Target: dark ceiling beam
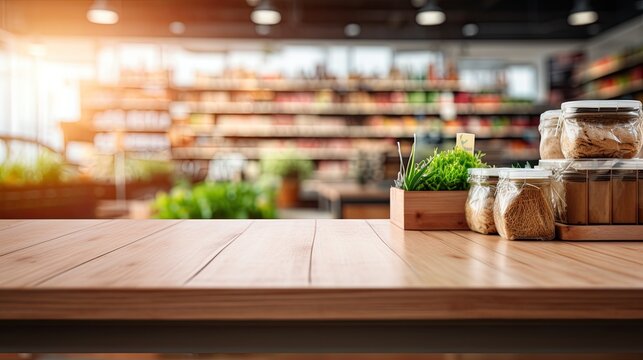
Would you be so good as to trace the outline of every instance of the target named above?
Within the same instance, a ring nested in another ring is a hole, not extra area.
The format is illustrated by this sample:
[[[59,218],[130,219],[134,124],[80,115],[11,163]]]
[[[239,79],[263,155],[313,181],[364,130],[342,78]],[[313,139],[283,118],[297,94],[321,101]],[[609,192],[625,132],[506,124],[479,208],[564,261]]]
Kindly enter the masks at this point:
[[[416,25],[414,19],[416,11],[408,0],[272,0],[280,7],[284,21],[274,28],[268,38],[287,38],[344,39],[343,25],[355,21],[363,27],[360,39],[398,39],[415,40],[438,39],[462,39],[461,26],[467,22],[476,22],[480,28],[479,34],[473,39],[582,39],[589,37],[587,27],[572,27],[565,23],[572,0],[542,1],[537,2],[537,21],[531,21],[528,11],[511,9],[527,9],[527,2],[523,0],[444,0],[440,2],[447,13],[447,23],[434,27],[423,27]],[[254,25],[249,21],[251,9],[244,0],[116,0],[122,20],[114,26],[102,26],[89,23],[84,16],[92,0],[0,0],[0,14],[8,31],[26,35],[89,36],[172,36],[167,25],[173,21],[183,21],[187,27],[185,37],[261,38],[256,34]],[[603,30],[632,18],[643,11],[633,11],[626,7],[624,0],[611,0],[607,2],[595,2],[600,15],[599,23]]]

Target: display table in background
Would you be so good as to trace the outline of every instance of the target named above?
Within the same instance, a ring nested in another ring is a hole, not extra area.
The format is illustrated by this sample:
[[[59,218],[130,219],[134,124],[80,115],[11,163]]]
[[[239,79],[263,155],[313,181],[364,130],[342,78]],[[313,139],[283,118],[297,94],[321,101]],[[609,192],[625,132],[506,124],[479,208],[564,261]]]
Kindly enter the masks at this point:
[[[0,222],[0,352],[424,352],[504,352],[539,351],[626,352],[643,351],[643,242],[607,243],[513,242],[465,231],[405,232],[384,220],[183,220],[6,220]]]
[[[389,194],[390,185],[384,187],[375,185],[362,185],[355,183],[317,183],[315,189],[319,195],[320,204],[325,205],[329,208],[334,218],[341,219],[380,219],[389,217],[389,203],[390,199]]]

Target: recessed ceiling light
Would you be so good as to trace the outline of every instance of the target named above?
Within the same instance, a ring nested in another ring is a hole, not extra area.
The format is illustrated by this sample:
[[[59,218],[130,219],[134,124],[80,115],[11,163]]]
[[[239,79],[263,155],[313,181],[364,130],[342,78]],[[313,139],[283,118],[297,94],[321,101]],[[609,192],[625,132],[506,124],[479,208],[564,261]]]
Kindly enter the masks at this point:
[[[354,37],[358,36],[361,32],[361,26],[357,24],[353,23],[352,23],[345,25],[344,32],[347,37]]]
[[[478,34],[479,30],[479,26],[475,24],[471,23],[470,23],[463,26],[462,31],[463,35],[467,37],[472,37]]]
[[[277,9],[271,4],[269,0],[262,0],[254,9],[251,14],[251,21],[258,25],[273,25],[278,24],[281,20],[281,15]]]
[[[416,16],[416,21],[419,25],[428,26],[438,25],[443,23],[446,19],[446,15],[442,10],[437,4],[435,0],[429,0],[426,5],[421,8],[418,12]]]
[[[186,27],[184,23],[179,21],[174,21],[169,24],[169,29],[171,33],[176,35],[180,35],[184,33],[186,29]]]
[[[116,24],[119,20],[119,15],[114,8],[110,6],[108,0],[95,0],[94,2],[87,12],[86,16],[89,21],[96,24],[109,25]]]
[[[573,26],[579,26],[591,24],[598,20],[598,15],[591,7],[588,0],[576,0],[576,1],[568,17],[568,23]]]

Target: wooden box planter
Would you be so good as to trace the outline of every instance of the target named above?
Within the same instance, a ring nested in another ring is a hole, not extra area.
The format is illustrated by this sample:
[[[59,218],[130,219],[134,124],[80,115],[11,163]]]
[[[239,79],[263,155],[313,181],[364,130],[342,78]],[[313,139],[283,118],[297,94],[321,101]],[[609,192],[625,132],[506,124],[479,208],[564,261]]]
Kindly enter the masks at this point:
[[[407,230],[468,230],[465,215],[465,205],[468,194],[468,191],[405,191],[398,188],[390,188],[390,221],[401,228]]]

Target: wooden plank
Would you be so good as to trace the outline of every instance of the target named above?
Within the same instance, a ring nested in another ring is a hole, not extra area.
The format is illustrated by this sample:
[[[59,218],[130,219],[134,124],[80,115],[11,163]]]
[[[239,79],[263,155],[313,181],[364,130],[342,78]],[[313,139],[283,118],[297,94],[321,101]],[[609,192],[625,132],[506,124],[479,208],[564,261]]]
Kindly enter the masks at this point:
[[[0,220],[0,231],[6,229],[24,222],[24,220]]]
[[[166,221],[144,220],[140,221],[126,220],[117,220],[115,221],[107,221],[92,227],[70,234],[0,257],[0,287],[22,287],[31,286],[62,273],[73,268],[140,239],[178,223],[180,221]]]
[[[639,241],[643,240],[643,225],[569,225],[556,223],[556,233],[557,239],[568,241]]]
[[[328,286],[361,288],[366,287],[381,287],[385,286],[396,287],[418,286],[422,283],[416,273],[380,239],[365,220],[318,220],[311,262],[311,284],[315,286],[328,287]]]
[[[4,229],[0,231],[0,256],[44,242],[100,224],[107,220],[39,220],[37,221],[23,221],[16,225]]]
[[[497,252],[507,257],[544,269],[549,269],[558,273],[562,276],[569,277],[575,282],[585,282],[589,285],[610,288],[617,288],[630,287],[643,288],[643,267],[630,264],[624,266],[623,262],[616,258],[608,256],[563,242],[545,241],[510,241],[502,239],[495,235],[483,235],[468,231],[463,232],[457,231],[456,233],[462,236]],[[559,286],[572,286],[572,282],[564,282]]]
[[[619,243],[609,242],[571,242],[572,245],[601,253],[607,256],[615,257],[624,261],[633,263],[639,265],[643,263],[643,242],[623,242]],[[626,266],[625,262],[623,265]]]
[[[407,289],[374,288],[358,289],[350,288],[234,289],[172,288],[149,288],[95,289],[0,289],[0,319],[105,320],[355,320],[413,320],[536,319],[575,319],[643,319],[643,289],[452,289],[447,288]]]
[[[262,287],[274,287],[307,286],[309,281],[309,266],[316,224],[315,220],[290,221],[286,220],[272,220],[270,221],[256,221],[248,229],[223,251],[193,279],[188,284],[192,286],[203,286]]]
[[[246,230],[251,222],[238,220],[186,220],[178,224],[89,262],[75,268],[38,285],[40,287],[87,287],[91,288],[112,287],[180,287],[203,267],[226,246]]]
[[[410,231],[405,231],[385,220],[383,221],[368,221],[385,243],[419,273],[425,286],[468,287],[496,287],[519,286],[533,286],[546,282],[536,273],[532,272],[524,273],[523,264],[513,261],[508,264],[503,261],[498,261],[498,254],[486,248],[448,231],[432,231],[428,232]]]

